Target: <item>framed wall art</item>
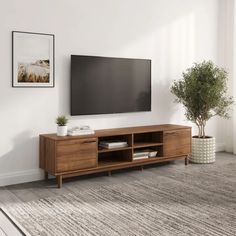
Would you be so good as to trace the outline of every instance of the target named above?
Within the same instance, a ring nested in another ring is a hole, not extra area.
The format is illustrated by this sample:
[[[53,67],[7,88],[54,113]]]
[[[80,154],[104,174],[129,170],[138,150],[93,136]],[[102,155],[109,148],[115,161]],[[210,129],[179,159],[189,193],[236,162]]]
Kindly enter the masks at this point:
[[[54,81],[54,53],[55,35],[51,34],[36,33],[30,32],[12,31],[12,87],[54,87],[55,82]]]

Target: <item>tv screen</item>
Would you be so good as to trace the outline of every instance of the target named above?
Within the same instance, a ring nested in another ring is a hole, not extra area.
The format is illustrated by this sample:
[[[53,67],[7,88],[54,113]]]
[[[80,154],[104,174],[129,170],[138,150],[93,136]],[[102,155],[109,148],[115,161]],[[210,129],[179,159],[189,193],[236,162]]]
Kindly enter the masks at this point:
[[[151,60],[143,59],[136,59],[116,58],[92,56],[85,56],[71,55],[71,115],[109,114],[114,113],[136,112],[147,111],[151,111]]]

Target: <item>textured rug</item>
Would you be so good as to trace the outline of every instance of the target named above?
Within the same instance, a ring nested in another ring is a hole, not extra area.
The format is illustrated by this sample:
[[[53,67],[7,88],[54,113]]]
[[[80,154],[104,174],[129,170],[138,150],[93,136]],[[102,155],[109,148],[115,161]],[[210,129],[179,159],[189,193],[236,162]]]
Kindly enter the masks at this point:
[[[236,162],[223,165],[206,165],[199,167],[199,165],[191,165],[186,168],[182,166],[178,167],[172,166],[146,170],[142,173],[137,171],[130,174],[126,179],[120,174],[120,178],[115,177],[116,181],[111,181],[113,177],[98,186],[92,184],[80,189],[76,188],[71,188],[69,193],[59,196],[42,199],[25,203],[18,203],[9,205],[4,207],[5,211],[20,228],[24,231],[26,235],[59,236],[76,235],[91,236],[114,236],[118,235],[133,236],[138,235],[142,236],[155,235],[167,236],[178,235],[182,236],[186,235],[191,236],[201,235],[208,236],[236,236],[236,179],[235,174],[236,166]],[[135,179],[135,174],[144,176],[142,178]]]

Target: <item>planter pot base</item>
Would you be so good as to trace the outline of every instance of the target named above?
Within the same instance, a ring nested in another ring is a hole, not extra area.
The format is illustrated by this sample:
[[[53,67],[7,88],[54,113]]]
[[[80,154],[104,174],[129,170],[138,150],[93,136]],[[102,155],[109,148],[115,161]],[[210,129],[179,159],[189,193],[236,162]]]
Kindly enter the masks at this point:
[[[202,164],[207,163],[211,163],[215,162],[215,138],[211,137],[212,138],[204,138],[206,139],[200,138],[192,138],[192,154],[190,158],[190,162]]]
[[[66,136],[67,134],[67,126],[58,126],[57,129],[57,136]]]

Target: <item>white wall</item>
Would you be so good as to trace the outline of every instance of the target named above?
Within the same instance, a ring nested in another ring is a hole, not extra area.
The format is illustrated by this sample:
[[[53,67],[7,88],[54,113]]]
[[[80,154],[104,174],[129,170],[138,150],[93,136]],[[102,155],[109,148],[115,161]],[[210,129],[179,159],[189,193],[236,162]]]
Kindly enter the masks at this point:
[[[0,154],[0,185],[39,179],[42,177],[38,167],[38,149],[39,143],[38,134],[55,132],[56,128],[54,121],[56,116],[60,114],[69,115],[69,92],[70,54],[95,55],[121,57],[148,58],[152,59],[152,112],[141,113],[71,117],[70,125],[87,124],[96,129],[115,127],[135,126],[166,123],[190,124],[185,120],[181,106],[173,103],[173,97],[169,91],[170,84],[175,79],[180,78],[181,72],[192,64],[192,62],[208,59],[218,62],[219,56],[218,46],[220,42],[217,38],[219,33],[219,1],[213,0],[94,0],[42,0],[38,1],[26,0],[0,0],[0,32],[1,36],[0,51],[0,117],[1,123]],[[56,57],[55,88],[11,88],[11,32],[14,30],[49,33],[55,34],[56,45],[55,50]],[[216,136],[218,144],[223,144],[221,120],[212,120],[207,128],[208,134]]]
[[[221,37],[221,59],[220,63],[228,70],[229,74],[229,78],[228,85],[229,89],[228,91],[229,95],[233,96],[236,102],[236,81],[235,83],[236,77],[236,19],[235,15],[236,11],[236,5],[234,0],[228,0],[220,2],[221,6],[224,10],[220,16],[221,20],[220,19],[221,25],[220,29]],[[232,119],[225,120],[223,124],[225,128],[224,136],[225,144],[225,151],[236,153],[236,108],[234,104],[232,111],[230,113]]]

